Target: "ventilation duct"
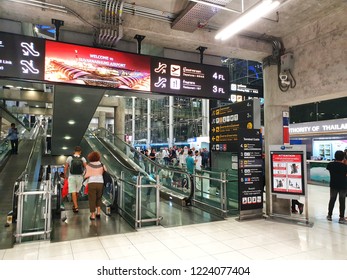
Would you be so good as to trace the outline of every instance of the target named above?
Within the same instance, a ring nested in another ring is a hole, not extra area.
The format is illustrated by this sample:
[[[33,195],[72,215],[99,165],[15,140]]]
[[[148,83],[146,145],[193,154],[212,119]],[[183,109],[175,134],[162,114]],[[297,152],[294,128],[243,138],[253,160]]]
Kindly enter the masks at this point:
[[[197,29],[206,26],[210,18],[220,11],[220,8],[200,3],[190,2],[185,10],[176,18],[172,24],[172,29],[193,33]],[[211,0],[209,1],[204,1],[207,3],[217,5],[223,7],[233,0]]]

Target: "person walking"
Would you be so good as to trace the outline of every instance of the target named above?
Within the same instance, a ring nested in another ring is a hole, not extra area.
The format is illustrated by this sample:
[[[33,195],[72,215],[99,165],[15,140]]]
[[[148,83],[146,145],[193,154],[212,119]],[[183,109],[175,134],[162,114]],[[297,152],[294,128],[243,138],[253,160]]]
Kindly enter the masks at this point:
[[[100,218],[102,198],[103,192],[104,183],[103,178],[103,171],[107,171],[105,166],[100,162],[100,154],[94,150],[93,152],[89,153],[87,157],[89,162],[86,167],[86,172],[84,177],[88,179],[88,197],[90,212],[90,220],[95,220],[95,218]]]
[[[11,144],[11,153],[14,154],[18,154],[18,131],[15,125],[15,123],[11,123],[11,127],[9,128],[7,138],[10,140]]]
[[[73,203],[73,213],[79,213],[78,204],[78,193],[82,187],[83,181],[83,176],[87,163],[86,159],[82,155],[82,150],[80,146],[76,146],[74,149],[74,154],[68,157],[65,164],[64,171],[65,177],[68,181],[68,189],[71,194]]]
[[[326,168],[330,174],[330,198],[328,206],[328,211],[327,220],[332,222],[332,216],[335,203],[336,199],[339,194],[339,223],[346,224],[345,215],[345,200],[347,192],[347,184],[346,180],[347,172],[347,165],[343,163],[344,159],[344,153],[341,149],[335,152],[335,159],[333,162],[329,162]]]

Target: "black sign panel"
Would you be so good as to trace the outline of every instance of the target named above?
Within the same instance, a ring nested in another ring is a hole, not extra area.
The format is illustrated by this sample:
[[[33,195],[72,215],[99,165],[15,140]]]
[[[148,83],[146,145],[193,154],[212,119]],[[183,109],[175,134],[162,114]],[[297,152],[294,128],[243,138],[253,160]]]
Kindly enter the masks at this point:
[[[194,63],[169,59],[153,57],[152,59],[151,74],[151,88],[153,92],[164,93],[172,95],[187,96],[211,99],[222,99],[227,100],[229,97],[229,73],[228,68]]]
[[[247,85],[241,84],[239,84],[231,83],[231,88],[230,86],[231,94],[233,94],[240,95],[250,97],[263,97],[263,87],[261,86],[253,85],[245,84]]]
[[[225,152],[236,151],[238,146],[238,131],[241,129],[253,129],[254,125],[254,109],[253,111],[254,104],[252,100],[243,102],[236,103],[221,107],[212,109],[210,117],[210,139],[211,151],[220,151]]]
[[[240,211],[244,210],[259,209],[263,208],[263,174],[262,145],[261,131],[253,129],[242,129],[238,131],[239,142],[238,143],[239,147],[238,154],[238,162],[239,166],[238,170],[239,174],[239,195]]]
[[[44,68],[45,46],[45,40],[39,38],[17,35],[6,33],[0,33],[0,76],[4,77],[25,79],[26,80],[44,80]]]

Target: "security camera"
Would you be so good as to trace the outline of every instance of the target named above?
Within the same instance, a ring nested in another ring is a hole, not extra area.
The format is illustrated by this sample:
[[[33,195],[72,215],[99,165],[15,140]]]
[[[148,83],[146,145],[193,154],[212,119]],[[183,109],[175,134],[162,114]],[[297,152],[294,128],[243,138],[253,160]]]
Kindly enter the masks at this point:
[[[288,75],[283,72],[279,74],[279,77],[282,83],[283,83],[288,80]]]
[[[281,84],[284,85],[289,86],[291,82],[288,80],[281,80]]]

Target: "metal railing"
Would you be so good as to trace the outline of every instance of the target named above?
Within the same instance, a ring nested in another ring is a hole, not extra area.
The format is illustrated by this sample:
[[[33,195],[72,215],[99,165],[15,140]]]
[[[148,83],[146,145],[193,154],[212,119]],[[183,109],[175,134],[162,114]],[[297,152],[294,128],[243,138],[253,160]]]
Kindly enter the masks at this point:
[[[37,127],[32,129],[30,137],[35,139],[34,143],[29,156],[25,169],[18,178],[14,186],[13,209],[16,225],[16,233],[15,231],[16,242],[21,243],[23,238],[36,236],[42,239],[48,239],[51,231],[51,212],[52,182],[47,170],[41,170],[41,160],[44,147],[45,138],[41,127]]]
[[[195,188],[193,200],[194,205],[216,215],[223,217],[227,217],[233,210],[238,211],[238,203],[236,203],[236,207],[232,207],[230,201],[234,200],[237,201],[237,186],[238,178],[227,173],[227,171],[216,172],[205,170],[196,170],[193,176],[194,180],[194,188]],[[235,195],[230,195],[232,187],[236,193]],[[231,183],[235,183],[234,187]]]
[[[40,239],[46,240],[50,238],[50,234],[52,229],[51,213],[52,203],[51,205],[52,189],[51,180],[45,180],[42,185],[44,190],[36,190],[28,191],[28,176],[26,175],[24,180],[19,183],[19,187],[16,193],[17,199],[17,218],[15,238],[17,243],[21,243],[23,238],[28,237],[37,236],[41,237]],[[34,220],[34,225],[30,222]],[[26,226],[29,221],[29,227]]]
[[[126,220],[135,228],[141,228],[143,224],[154,224],[158,226],[162,218],[160,215],[160,196],[159,191],[160,187],[158,177],[155,184],[153,181],[149,182],[142,176],[136,177],[135,182],[129,182],[123,177],[123,171],[121,177],[119,180],[120,182],[118,194],[118,210],[120,215]],[[156,190],[155,191],[153,196],[152,190]]]

